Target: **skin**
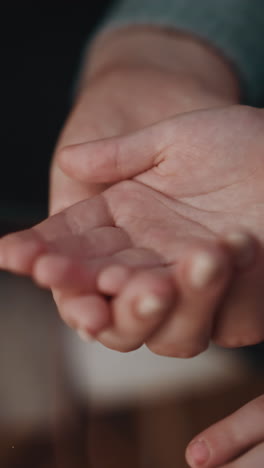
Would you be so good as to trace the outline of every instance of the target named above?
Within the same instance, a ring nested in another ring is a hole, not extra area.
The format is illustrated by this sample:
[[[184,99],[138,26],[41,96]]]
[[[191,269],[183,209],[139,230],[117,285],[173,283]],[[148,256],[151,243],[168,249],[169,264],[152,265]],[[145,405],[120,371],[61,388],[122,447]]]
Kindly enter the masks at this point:
[[[190,180],[182,178],[183,191],[173,192],[174,182],[168,187],[171,161],[181,176],[189,170],[188,155],[188,143],[196,133],[200,114],[183,121],[182,136],[186,131],[187,139],[181,138],[182,152],[186,157],[179,156],[180,129],[176,148],[173,139],[179,124],[172,120],[149,130],[156,138],[149,138],[148,130],[132,138],[132,146],[144,143],[137,157],[144,162],[143,167],[135,160],[135,150],[123,167],[129,167],[132,159],[136,172],[124,174],[128,181],[113,185],[98,197],[75,206],[74,202],[91,197],[119,179],[120,175],[109,177],[104,173],[102,164],[92,170],[92,159],[82,153],[80,142],[128,132],[171,115],[205,107],[215,109],[238,101],[237,83],[227,64],[206,47],[187,37],[167,34],[163,31],[128,30],[100,40],[94,47],[90,68],[85,67],[76,103],[63,131],[57,147],[51,172],[51,214],[70,206],[69,211],[62,212],[29,232],[4,238],[1,243],[2,267],[23,274],[29,274],[43,286],[51,287],[61,315],[65,321],[75,328],[94,336],[107,346],[123,351],[138,348],[144,341],[156,353],[174,356],[189,357],[197,354],[206,348],[211,336],[223,346],[236,346],[258,342],[263,331],[255,326],[259,319],[258,299],[254,305],[255,314],[250,322],[247,312],[240,315],[239,333],[234,335],[234,325],[241,303],[236,294],[230,295],[217,321],[215,314],[230,286],[237,260],[236,252],[221,235],[224,228],[229,230],[233,213],[216,221],[215,213],[210,214],[209,224],[204,213],[190,206],[194,199],[198,201],[201,179],[195,183],[196,192],[189,194]],[[203,291],[191,286],[194,272],[204,253],[213,265],[214,274],[203,285]],[[211,135],[206,132],[207,122],[216,115],[205,115],[200,132],[205,131],[198,157],[203,158],[203,150],[211,165],[210,144]],[[208,187],[208,194],[213,199],[218,187]],[[219,122],[225,135],[225,114]],[[139,219],[127,215],[128,211],[138,213]],[[218,146],[219,140],[212,127],[211,132]],[[161,152],[167,151],[168,143],[171,152],[169,157]],[[145,304],[143,316],[137,312],[142,309],[142,300]],[[147,149],[144,141],[150,140],[152,146]],[[219,146],[219,152],[225,153],[228,148]],[[251,115],[245,121],[246,126],[251,124]],[[147,160],[146,150],[150,151],[151,159]],[[153,162],[156,167],[153,174],[150,169]],[[110,302],[105,299],[105,294],[113,298]],[[208,181],[213,179],[211,174],[205,175]],[[215,175],[222,179],[223,170]],[[107,153],[105,159],[112,161]],[[229,316],[230,306],[234,312]],[[100,159],[102,150],[97,150]],[[78,141],[77,149],[72,145]],[[157,151],[160,159],[156,162]],[[160,174],[154,172],[161,168]]]
[[[191,468],[247,468],[251,467],[258,468],[262,468],[263,464],[264,454],[264,395],[262,395],[226,418],[218,422],[198,435],[188,446],[186,453],[186,458],[188,463]],[[208,451],[206,460],[206,454],[200,442],[204,442]]]
[[[220,345],[234,347],[257,343],[263,340],[262,295],[264,225],[263,220],[264,197],[263,182],[263,137],[264,115],[262,110],[239,106],[195,112],[165,121],[124,137],[80,145],[66,149],[61,158],[62,166],[77,179],[89,182],[117,182],[115,186],[104,194],[115,203],[110,208],[119,218],[116,223],[123,227],[131,224],[127,232],[132,240],[141,245],[153,247],[165,260],[168,264],[176,266],[181,261],[190,268],[191,260],[187,253],[194,245],[197,249],[222,236],[224,232],[230,232],[238,222],[243,229],[253,232],[260,242],[255,247],[255,258],[247,271],[243,267],[235,274],[213,328],[213,339]],[[181,278],[188,282],[185,268],[178,265],[176,271],[177,284],[181,284]],[[175,327],[171,328],[172,340],[177,334],[177,328],[183,333],[176,320]],[[226,268],[226,279],[230,277],[230,268]],[[137,213],[137,224],[133,226],[135,213]],[[169,330],[172,324],[169,320],[165,330]],[[190,317],[186,313],[186,328]],[[210,313],[206,319],[211,324]],[[201,324],[209,332],[208,325]],[[222,245],[228,242],[223,238]],[[130,177],[131,182],[125,182]]]
[[[72,111],[62,131],[54,156],[51,170],[50,213],[54,214],[68,207],[72,207],[27,232],[5,238],[0,242],[0,263],[3,268],[22,274],[28,274],[47,287],[51,286],[60,313],[65,321],[74,327],[96,335],[106,346],[125,351],[138,347],[145,338],[151,350],[157,353],[187,357],[198,353],[206,347],[210,335],[223,346],[233,346],[258,342],[263,332],[259,314],[259,304],[262,300],[260,278],[262,271],[262,242],[263,232],[259,216],[262,208],[261,189],[257,172],[247,166],[248,173],[234,172],[238,179],[223,189],[226,195],[222,198],[220,188],[223,181],[220,167],[216,164],[217,179],[221,179],[217,187],[210,186],[204,195],[197,193],[184,193],[184,181],[177,181],[176,193],[168,194],[164,182],[161,191],[157,188],[162,179],[162,174],[148,168],[140,168],[139,175],[129,174],[130,181],[118,183],[102,195],[82,204],[72,205],[102,192],[121,174],[112,178],[110,184],[100,184],[95,170],[92,183],[89,172],[80,177],[79,168],[85,164],[84,154],[91,163],[91,152],[72,145],[128,133],[183,112],[228,106],[239,102],[239,91],[236,77],[229,65],[216,53],[194,39],[165,31],[143,27],[126,29],[97,39],[90,52],[90,59],[84,65],[80,86]],[[211,457],[205,467],[226,467],[262,466],[263,450],[262,398],[197,436],[206,439],[211,451]],[[189,287],[194,258],[206,250],[221,267],[206,289]],[[253,222],[255,234],[260,237],[259,243],[253,238],[246,236],[248,241],[243,248],[232,245],[221,229],[231,228],[232,210],[246,226]],[[138,300],[147,293],[161,299],[160,315],[138,316]],[[211,138],[206,137],[200,141],[200,150],[208,149],[202,154],[203,172],[198,160],[200,177],[211,163]],[[94,259],[88,254],[92,239],[90,228],[101,229],[98,250]],[[153,229],[153,217],[165,228],[156,236],[151,237],[143,229]],[[121,216],[128,206],[131,212],[142,210],[137,229],[135,219]],[[179,162],[175,158],[173,167],[180,169],[179,163],[192,161],[186,145]],[[229,147],[220,147],[225,156],[233,148],[232,156],[242,154],[238,150],[239,140]],[[242,198],[240,204],[230,195],[237,183]],[[249,211],[249,206],[256,194],[259,198],[258,209]],[[110,302],[98,293],[106,291],[117,297]],[[191,467],[202,466],[195,464],[189,447],[186,456]],[[255,125],[249,125],[241,135],[254,135]],[[109,264],[109,258],[115,269],[100,272],[102,264]],[[70,163],[70,155],[79,157],[75,168]],[[209,215],[216,220],[213,227],[204,209],[204,201]],[[218,213],[209,213],[216,200],[218,204]],[[255,155],[255,147],[248,147],[248,154]],[[186,170],[185,190],[189,190],[188,175]],[[247,314],[250,307],[252,311],[252,322]],[[222,439],[223,432],[229,434],[230,438]],[[105,257],[98,258],[102,253],[103,245]],[[248,250],[256,254],[248,257]],[[261,119],[254,114],[253,121]],[[96,222],[104,226],[95,228]],[[169,331],[174,330],[173,340]],[[230,125],[237,122],[235,116]],[[261,254],[258,263],[256,253]],[[241,257],[244,261],[241,269]]]
[[[63,171],[60,165],[61,156],[68,145],[129,132],[170,116],[195,109],[215,107],[239,102],[239,90],[236,78],[233,72],[223,59],[205,45],[188,36],[184,36],[156,28],[132,27],[98,37],[90,49],[89,60],[84,62],[79,91],[71,113],[64,127],[55,152],[51,171],[50,210],[51,214],[100,192],[105,188],[106,184],[90,183],[77,180],[68,172]],[[53,288],[54,297],[61,315],[65,318],[64,307],[61,302],[66,292]],[[126,350],[132,349],[132,341],[125,344],[126,338],[123,344],[119,343],[119,349]],[[118,273],[122,276],[127,275],[123,272]]]
[[[99,195],[73,205],[30,230],[2,238],[0,245],[1,265],[5,268],[32,276],[43,286],[60,289],[57,299],[64,320],[76,328],[96,335],[97,339],[110,348],[127,351],[137,348],[145,342],[153,352],[164,355],[186,357],[198,354],[206,348],[211,337],[219,344],[228,347],[249,345],[262,341],[264,334],[262,314],[263,293],[261,287],[264,270],[262,244],[264,236],[263,139],[263,111],[240,106],[232,106],[224,108],[192,112],[167,120],[126,136],[77,145],[61,153],[61,165],[70,172],[75,168],[75,177],[89,182],[116,183]],[[259,240],[255,246],[253,241],[246,244],[252,254],[245,265],[239,268],[239,260],[231,250],[224,232],[232,232],[234,221],[239,220],[245,230],[250,228]],[[201,286],[195,282],[204,272],[196,269],[202,254],[214,264],[213,273]],[[140,303],[150,297],[157,299],[157,307],[142,315]],[[120,279],[106,269],[122,264]],[[112,301],[107,301],[103,294],[111,295]],[[102,282],[102,274],[106,283],[109,275],[110,286]],[[114,277],[114,287],[110,284]]]
[[[190,37],[171,33],[156,28],[150,29],[134,27],[101,36],[90,46],[89,57],[84,62],[79,84],[72,110],[63,128],[54,153],[50,177],[50,214],[53,214],[68,206],[101,192],[105,185],[81,183],[63,172],[59,163],[61,151],[67,146],[112,136],[125,134],[182,112],[205,108],[234,104],[239,102],[239,89],[236,77],[230,67],[214,51]]]

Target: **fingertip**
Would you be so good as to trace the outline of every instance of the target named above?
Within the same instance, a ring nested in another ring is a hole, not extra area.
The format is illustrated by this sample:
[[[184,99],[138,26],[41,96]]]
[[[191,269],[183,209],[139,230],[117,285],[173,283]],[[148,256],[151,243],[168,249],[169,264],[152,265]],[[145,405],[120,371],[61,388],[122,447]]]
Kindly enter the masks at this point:
[[[79,143],[81,144],[69,145],[64,147],[59,150],[57,157],[58,164],[61,170],[68,176],[75,178],[81,182],[88,182],[91,174],[89,159],[88,156],[89,156],[86,149],[87,143]]]
[[[123,294],[123,298],[131,303],[132,309],[137,319],[152,320],[159,320],[169,312],[175,304],[176,296],[176,288],[169,274],[164,274],[164,271],[160,272],[156,270],[154,271],[146,271],[135,273],[125,287]]]
[[[201,468],[207,466],[210,458],[210,450],[207,443],[204,439],[199,439],[191,442],[188,446],[185,453],[186,457],[186,460],[191,468]]]
[[[54,288],[58,288],[63,290],[67,289],[70,291],[84,291],[87,293],[95,290],[96,288],[94,274],[88,270],[80,263],[69,257],[58,254],[48,254],[42,256],[35,262],[32,273],[35,281],[42,287]]]
[[[98,276],[97,285],[99,290],[105,294],[114,295],[118,294],[125,285],[132,273],[129,268],[122,265],[111,265],[103,270]]]
[[[2,244],[0,250],[0,268],[9,270],[14,273],[21,274],[30,275],[31,273],[34,262],[38,256],[45,252],[46,248],[45,244],[40,240],[32,238],[33,239],[26,239],[20,238],[20,234],[13,234],[2,238],[1,242]]]
[[[68,276],[71,265],[71,261],[67,258],[62,256],[52,254],[48,254],[40,257],[35,263],[33,267],[32,274],[35,280],[40,286],[45,287],[61,287],[64,279],[64,282],[67,278],[65,277]]]
[[[135,309],[137,316],[144,319],[155,318],[160,316],[166,313],[172,306],[172,298],[167,296],[163,297],[157,294],[149,293],[143,296],[138,300],[137,305]]]
[[[223,274],[226,270],[226,263],[223,257],[220,256],[208,251],[202,251],[196,253],[193,257],[190,263],[189,268],[189,273],[188,277],[190,286],[194,289],[202,289],[208,286],[219,279]]]
[[[60,301],[60,313],[65,322],[69,324],[78,331],[81,330],[94,337],[101,331],[110,326],[111,322],[111,313],[110,306],[104,298],[96,295],[79,295],[81,296],[67,297]]]
[[[226,283],[229,279],[233,270],[233,259],[229,252],[220,245],[209,245],[207,246],[194,246],[194,248],[183,257],[178,266],[178,280],[184,288],[190,289],[193,293],[218,289],[222,285]]]
[[[57,153],[57,162],[61,169],[67,171],[68,168],[71,167],[72,158],[73,158],[75,151],[76,146],[79,146],[77,145],[69,145],[62,147]]]
[[[80,339],[86,343],[90,343],[94,341],[94,336],[89,332],[85,329],[77,329],[77,333]]]
[[[134,271],[132,276],[127,282],[118,296],[114,299],[112,308],[113,320],[112,336],[103,336],[103,343],[107,343],[113,349],[117,349],[123,352],[134,350],[141,346],[155,331],[173,309],[175,301],[175,294],[172,282],[167,281],[169,274],[165,279],[163,274],[158,274],[148,270],[146,271]],[[101,334],[99,337],[101,342]]]

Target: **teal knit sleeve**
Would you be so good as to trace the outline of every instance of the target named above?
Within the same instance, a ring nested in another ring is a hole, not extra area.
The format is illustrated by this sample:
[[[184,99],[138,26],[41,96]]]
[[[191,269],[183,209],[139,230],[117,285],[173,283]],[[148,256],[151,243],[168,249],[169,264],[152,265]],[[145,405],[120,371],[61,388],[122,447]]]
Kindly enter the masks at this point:
[[[231,62],[236,69],[244,92],[244,101],[251,105],[259,105],[264,99],[264,11],[263,0],[122,0],[117,2],[102,26],[103,31],[111,30],[134,24],[141,25],[155,25],[172,28],[195,35],[202,40],[207,41],[221,53],[225,58]]]

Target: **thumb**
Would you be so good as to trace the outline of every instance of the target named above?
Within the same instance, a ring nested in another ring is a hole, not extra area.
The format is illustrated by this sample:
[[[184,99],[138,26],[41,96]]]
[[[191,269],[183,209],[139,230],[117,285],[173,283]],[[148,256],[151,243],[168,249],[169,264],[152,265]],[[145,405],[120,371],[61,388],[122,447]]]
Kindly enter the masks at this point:
[[[157,164],[159,155],[165,145],[167,129],[162,122],[124,136],[113,137],[64,147],[58,156],[58,161],[61,168],[67,175],[82,182],[97,183],[105,183],[116,182],[133,177],[151,168]]]
[[[250,402],[235,412],[224,419],[216,423],[197,436],[187,447],[186,457],[190,467],[205,466],[208,468],[214,468],[222,466],[232,466],[228,462],[234,459],[247,450],[254,447],[263,441],[264,427],[264,414],[263,405],[264,397],[263,395]],[[234,463],[234,467],[251,466],[242,462],[242,465]]]

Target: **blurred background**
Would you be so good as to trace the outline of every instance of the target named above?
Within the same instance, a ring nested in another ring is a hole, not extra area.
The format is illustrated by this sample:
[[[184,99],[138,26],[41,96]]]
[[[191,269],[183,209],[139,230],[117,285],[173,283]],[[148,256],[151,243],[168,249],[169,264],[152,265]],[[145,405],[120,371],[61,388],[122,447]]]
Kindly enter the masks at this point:
[[[33,217],[42,218],[46,212],[47,202],[47,187],[49,163],[57,137],[71,104],[73,90],[83,49],[90,36],[105,13],[111,1],[107,0],[87,1],[77,1],[71,2],[45,2],[38,4],[34,2],[6,2],[6,6],[1,6],[1,29],[2,39],[0,44],[1,62],[1,142],[2,148],[0,190],[0,217],[21,222]],[[23,214],[17,207],[23,208]]]
[[[242,352],[224,351],[213,347],[198,357],[189,361],[158,357],[144,349],[124,355],[104,349],[101,345],[83,343],[59,321],[50,293],[38,288],[25,278],[20,278],[1,272],[0,277],[0,468],[122,468],[156,468],[185,467],[184,450],[187,443],[198,431],[237,408],[245,402],[263,392],[264,382],[261,372],[263,353],[261,345]],[[29,226],[44,218],[47,212],[47,189],[49,164],[57,137],[71,105],[71,98],[82,51],[88,39],[107,10],[112,1],[80,2],[13,4],[1,8],[1,110],[0,235]]]

